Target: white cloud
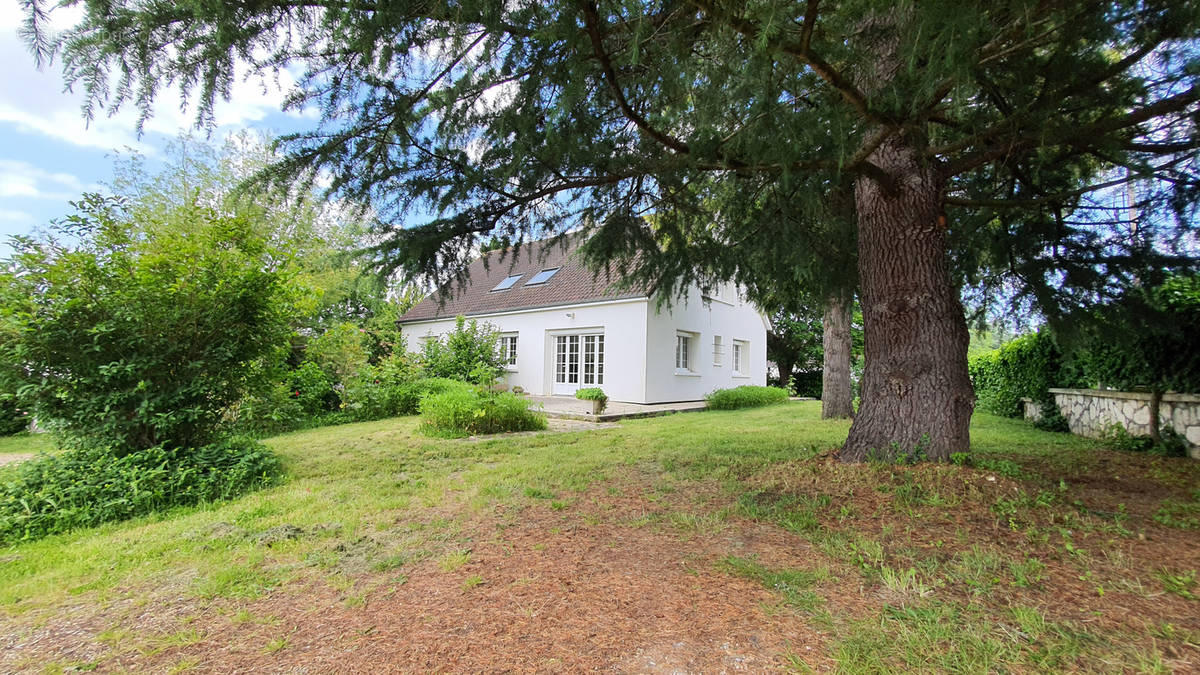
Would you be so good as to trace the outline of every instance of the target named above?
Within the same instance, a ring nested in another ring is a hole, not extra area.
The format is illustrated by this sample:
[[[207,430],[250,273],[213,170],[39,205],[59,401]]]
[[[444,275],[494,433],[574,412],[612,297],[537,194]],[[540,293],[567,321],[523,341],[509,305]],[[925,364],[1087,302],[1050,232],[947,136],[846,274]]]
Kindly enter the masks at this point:
[[[0,209],[0,222],[7,223],[14,223],[22,225],[28,225],[34,223],[35,219],[33,215],[23,211],[7,209]]]
[[[136,135],[137,109],[128,104],[111,117],[102,109],[89,124],[80,113],[84,94],[66,90],[57,61],[39,72],[32,56],[16,33],[24,15],[13,0],[0,0],[0,63],[6,64],[6,73],[0,80],[0,123],[7,122],[22,132],[39,134],[78,146],[108,150],[131,147],[145,154],[153,154],[156,148]],[[229,101],[217,101],[214,112],[217,136],[261,122],[271,113],[278,113],[287,94],[295,85],[296,79],[292,72],[247,77],[249,66],[239,65]],[[194,105],[185,109],[178,88],[161,90],[152,107],[152,116],[144,123],[144,132],[172,136],[194,127],[196,118]],[[51,13],[52,24],[57,28],[69,27],[80,16],[57,10]],[[315,117],[314,109],[300,113],[288,112],[290,116]]]
[[[68,173],[46,171],[26,162],[17,160],[0,160],[0,198],[22,198],[43,199],[63,201],[77,199],[81,192],[99,189],[96,185],[86,185],[77,177]]]

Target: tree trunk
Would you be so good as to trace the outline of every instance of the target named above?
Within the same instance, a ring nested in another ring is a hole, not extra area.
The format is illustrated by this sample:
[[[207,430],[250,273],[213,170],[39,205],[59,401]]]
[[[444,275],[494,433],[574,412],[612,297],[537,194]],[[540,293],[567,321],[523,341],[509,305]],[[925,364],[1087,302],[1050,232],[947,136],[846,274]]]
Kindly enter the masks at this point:
[[[850,295],[833,294],[826,301],[823,316],[823,338],[822,419],[853,418],[853,412],[850,369],[852,348],[851,323],[853,302]]]
[[[782,360],[777,360],[776,364],[779,370],[780,380],[780,387],[785,388],[789,388],[789,381],[794,370],[793,362],[780,359]]]
[[[963,309],[949,277],[946,250],[946,220],[942,208],[943,180],[935,167],[921,159],[913,139],[900,131],[870,154],[870,161],[887,176],[857,178],[855,189],[858,223],[860,299],[864,322],[865,366],[861,389],[861,404],[840,457],[844,461],[861,461],[870,459],[947,460],[951,454],[969,450],[969,423],[975,400],[966,365],[968,334]]]

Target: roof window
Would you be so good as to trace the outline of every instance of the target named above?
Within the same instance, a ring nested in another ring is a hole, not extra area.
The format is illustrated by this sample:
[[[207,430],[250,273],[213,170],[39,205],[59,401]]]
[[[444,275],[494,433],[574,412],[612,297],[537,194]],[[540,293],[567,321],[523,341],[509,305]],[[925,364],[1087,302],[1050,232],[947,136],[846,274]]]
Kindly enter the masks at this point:
[[[526,286],[533,285],[542,284],[548,281],[560,268],[549,268],[551,269],[546,269],[539,272],[535,275],[525,284]]]
[[[511,275],[507,277],[491,290],[493,291],[502,291],[510,288],[524,275],[522,274]]]

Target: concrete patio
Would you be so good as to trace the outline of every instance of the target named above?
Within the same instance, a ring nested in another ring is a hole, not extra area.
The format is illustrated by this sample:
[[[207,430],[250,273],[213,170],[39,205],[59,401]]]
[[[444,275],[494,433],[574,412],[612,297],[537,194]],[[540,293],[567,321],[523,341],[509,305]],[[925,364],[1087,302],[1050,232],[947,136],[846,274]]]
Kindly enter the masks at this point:
[[[598,416],[591,413],[592,406],[590,401],[579,400],[568,396],[536,396],[528,395],[531,407],[544,413],[550,418],[571,419],[598,422],[605,422],[633,418],[646,417],[703,410],[707,407],[705,401],[691,401],[655,404],[640,404],[609,401],[604,413]]]

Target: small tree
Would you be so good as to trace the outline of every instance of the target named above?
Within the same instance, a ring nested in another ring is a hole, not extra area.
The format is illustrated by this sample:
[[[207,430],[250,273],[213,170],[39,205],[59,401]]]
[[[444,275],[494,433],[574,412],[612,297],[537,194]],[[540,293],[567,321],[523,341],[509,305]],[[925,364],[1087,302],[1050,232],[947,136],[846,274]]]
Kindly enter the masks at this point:
[[[489,324],[479,324],[476,320],[467,321],[464,317],[458,316],[454,330],[441,339],[431,339],[425,342],[421,353],[428,376],[451,378],[488,386],[502,373],[504,368],[497,346],[498,335],[494,327]]]
[[[221,430],[223,413],[246,393],[261,384],[289,335],[287,275],[265,264],[272,251],[247,220],[223,216],[194,205],[135,215],[122,200],[88,195],[76,204],[77,213],[52,226],[49,237],[13,239],[14,252],[3,280],[8,298],[3,362],[9,364],[6,375],[22,383],[20,393],[40,418],[77,440],[106,447],[119,456],[155,447],[195,448],[212,442]]]

